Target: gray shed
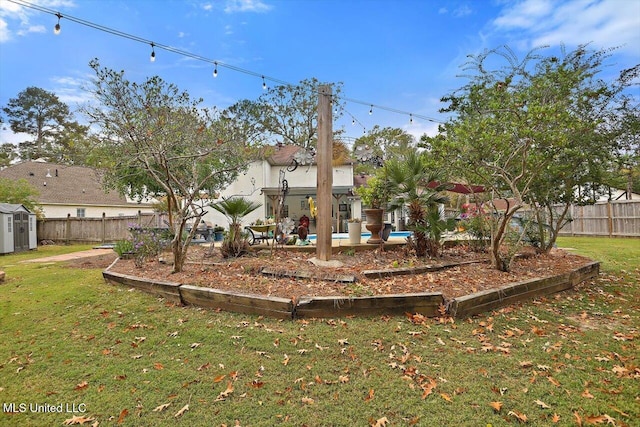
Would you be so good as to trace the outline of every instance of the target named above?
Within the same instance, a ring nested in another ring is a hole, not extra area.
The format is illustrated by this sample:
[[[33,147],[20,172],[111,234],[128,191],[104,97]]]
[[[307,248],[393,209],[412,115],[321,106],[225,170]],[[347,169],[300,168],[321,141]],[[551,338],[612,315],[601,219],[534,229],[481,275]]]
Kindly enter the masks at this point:
[[[33,249],[37,249],[36,220],[36,215],[20,204],[16,204],[0,203],[0,254],[4,254],[29,250]]]

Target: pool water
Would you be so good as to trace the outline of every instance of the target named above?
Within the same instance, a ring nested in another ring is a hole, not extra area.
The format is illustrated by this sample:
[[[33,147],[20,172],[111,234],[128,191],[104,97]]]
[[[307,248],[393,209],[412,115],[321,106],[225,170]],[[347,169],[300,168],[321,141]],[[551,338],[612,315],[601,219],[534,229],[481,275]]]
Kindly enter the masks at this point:
[[[412,232],[408,231],[392,231],[390,234],[390,238],[401,238],[410,236]],[[338,240],[349,239],[348,233],[334,233],[330,236],[332,236],[332,240]],[[370,232],[362,232],[362,239],[368,238],[372,237]],[[308,237],[309,240],[316,240],[316,234],[310,234]]]

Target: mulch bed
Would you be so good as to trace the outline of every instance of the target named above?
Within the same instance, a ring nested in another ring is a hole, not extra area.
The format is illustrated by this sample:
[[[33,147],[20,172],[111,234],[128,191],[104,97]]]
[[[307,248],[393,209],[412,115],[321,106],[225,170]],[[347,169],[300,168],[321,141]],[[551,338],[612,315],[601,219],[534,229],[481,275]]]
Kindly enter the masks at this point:
[[[448,299],[502,286],[524,280],[562,274],[585,264],[590,260],[562,250],[555,250],[548,255],[537,255],[531,250],[526,250],[512,265],[511,272],[507,273],[492,269],[487,260],[489,254],[470,251],[465,245],[445,250],[442,257],[434,259],[417,259],[404,248],[364,251],[353,254],[333,254],[331,259],[341,261],[343,266],[334,268],[316,266],[309,261],[316,254],[265,249],[237,259],[223,259],[217,249],[211,256],[207,255],[208,247],[197,246],[189,249],[188,260],[182,272],[171,274],[171,264],[151,260],[138,269],[131,260],[119,260],[110,271],[139,277],[259,295],[298,299],[302,296],[360,296],[430,292],[440,292]],[[474,263],[462,265],[435,272],[379,278],[367,278],[362,273],[367,270],[393,269],[469,261],[479,261]],[[73,267],[96,268],[106,268],[115,258],[115,254],[98,259],[70,262]],[[289,277],[266,277],[261,272],[264,267],[286,272],[299,272],[314,275],[319,279],[304,279]],[[339,276],[353,275],[357,280],[353,283],[334,282],[327,280],[328,276]]]

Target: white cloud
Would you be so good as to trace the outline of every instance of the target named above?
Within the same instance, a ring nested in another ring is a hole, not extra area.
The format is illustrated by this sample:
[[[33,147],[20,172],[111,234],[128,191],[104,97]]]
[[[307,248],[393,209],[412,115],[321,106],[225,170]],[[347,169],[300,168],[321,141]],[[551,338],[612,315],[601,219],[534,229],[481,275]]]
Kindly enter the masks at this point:
[[[24,36],[33,33],[42,33],[48,31],[43,25],[31,25],[29,17],[35,14],[41,14],[41,12],[21,6],[18,4],[2,0],[0,0],[0,43],[6,42],[12,39],[14,34],[20,36]],[[75,7],[74,2],[69,0],[40,0],[34,3],[47,8],[68,8]]]
[[[464,5],[455,9],[452,13],[454,17],[458,18],[470,15],[472,13],[472,9],[466,5]]]
[[[266,12],[272,9],[272,6],[268,5],[260,0],[227,0],[224,10],[225,13],[246,12],[255,12],[259,13]]]
[[[621,51],[640,57],[640,2],[629,0],[571,0],[563,3],[547,0],[524,0],[516,3],[505,9],[493,23],[496,30],[509,32],[515,30],[523,31],[529,48],[545,45],[557,46],[562,44],[573,46],[592,42],[594,48],[607,48],[620,46]]]
[[[31,33],[44,33],[48,30],[42,25],[32,25],[34,26],[29,26],[25,28],[23,28],[17,31],[16,34],[20,36],[24,36]]]

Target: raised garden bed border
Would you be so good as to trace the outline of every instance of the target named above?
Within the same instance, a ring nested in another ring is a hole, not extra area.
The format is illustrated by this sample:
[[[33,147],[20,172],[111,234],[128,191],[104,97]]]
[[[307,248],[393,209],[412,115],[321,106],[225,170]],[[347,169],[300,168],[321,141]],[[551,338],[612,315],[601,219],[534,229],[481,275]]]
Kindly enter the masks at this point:
[[[284,298],[242,293],[170,282],[156,281],[109,271],[115,262],[102,273],[107,282],[127,285],[163,297],[174,303],[187,304],[208,308],[225,310],[284,319],[341,317],[349,315],[372,316],[418,313],[428,317],[442,316],[441,307],[446,307],[447,314],[454,318],[464,318],[515,303],[526,301],[538,296],[547,295],[569,289],[584,281],[598,277],[600,262],[592,261],[568,273],[523,281],[461,297],[446,301],[441,293],[423,293],[401,294],[355,297],[334,296],[324,297],[302,297],[296,301]]]

